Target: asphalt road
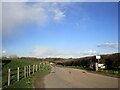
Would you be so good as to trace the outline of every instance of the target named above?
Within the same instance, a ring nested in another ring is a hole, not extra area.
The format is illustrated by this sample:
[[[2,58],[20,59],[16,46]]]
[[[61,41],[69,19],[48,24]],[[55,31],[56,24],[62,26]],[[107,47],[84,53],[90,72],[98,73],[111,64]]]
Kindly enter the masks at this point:
[[[35,78],[34,77],[33,83],[33,87],[36,88],[118,88],[118,79],[116,78],[107,76],[94,73],[91,73],[83,70],[77,69],[68,68],[52,67],[52,71],[48,74],[43,76],[39,76]]]

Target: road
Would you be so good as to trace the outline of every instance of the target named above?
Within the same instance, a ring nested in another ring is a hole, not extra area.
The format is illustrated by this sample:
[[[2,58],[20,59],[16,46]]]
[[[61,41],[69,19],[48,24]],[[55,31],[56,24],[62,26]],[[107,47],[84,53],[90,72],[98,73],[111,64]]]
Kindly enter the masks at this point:
[[[34,77],[33,83],[33,87],[36,88],[118,88],[118,79],[116,78],[103,75],[87,72],[87,71],[79,69],[65,68],[56,67],[52,67],[52,71],[48,74],[43,76],[39,76],[35,78]]]

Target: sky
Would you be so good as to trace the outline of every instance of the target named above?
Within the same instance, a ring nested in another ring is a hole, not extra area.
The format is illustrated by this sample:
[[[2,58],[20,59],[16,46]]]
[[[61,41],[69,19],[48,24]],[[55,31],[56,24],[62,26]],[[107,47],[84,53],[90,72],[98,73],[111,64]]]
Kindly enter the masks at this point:
[[[15,2],[4,2],[2,5],[2,51],[1,53],[8,56],[13,55],[21,56],[38,57],[42,58],[45,57],[62,57],[67,58],[72,57],[76,58],[94,55],[109,54],[118,52],[118,3],[116,2]]]

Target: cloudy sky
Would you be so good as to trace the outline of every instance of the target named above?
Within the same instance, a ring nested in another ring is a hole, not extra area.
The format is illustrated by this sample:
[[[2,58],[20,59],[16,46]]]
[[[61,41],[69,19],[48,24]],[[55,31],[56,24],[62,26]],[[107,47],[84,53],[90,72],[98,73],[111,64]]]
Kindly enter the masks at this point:
[[[2,53],[7,55],[11,55],[15,54],[19,56],[43,57],[49,57],[47,56],[56,57],[81,57],[91,55],[97,55],[102,54],[113,53],[117,52],[118,44],[118,3],[116,2],[61,2],[42,2],[44,3],[36,2],[4,2],[2,5],[2,45],[3,45],[1,54]]]

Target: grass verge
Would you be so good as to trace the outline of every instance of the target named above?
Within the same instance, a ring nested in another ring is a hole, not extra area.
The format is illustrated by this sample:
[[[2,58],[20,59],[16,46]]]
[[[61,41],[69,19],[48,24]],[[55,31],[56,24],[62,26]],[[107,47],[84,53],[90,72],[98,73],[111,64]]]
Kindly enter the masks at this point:
[[[118,70],[98,70],[97,72],[103,73],[106,74],[110,74],[116,76],[120,76],[120,71]]]

